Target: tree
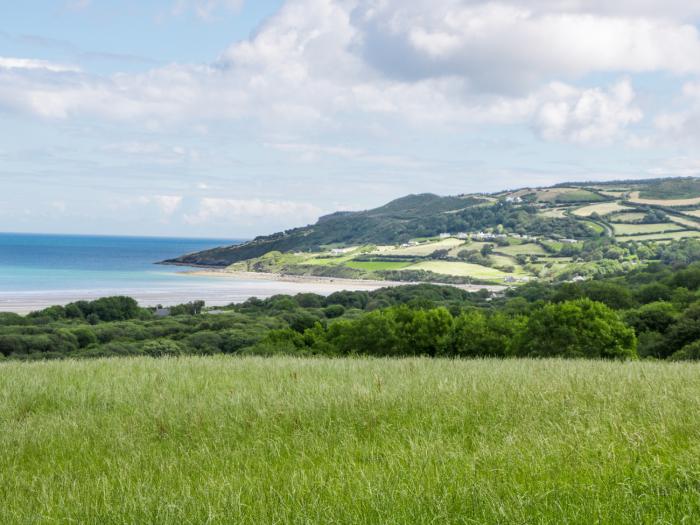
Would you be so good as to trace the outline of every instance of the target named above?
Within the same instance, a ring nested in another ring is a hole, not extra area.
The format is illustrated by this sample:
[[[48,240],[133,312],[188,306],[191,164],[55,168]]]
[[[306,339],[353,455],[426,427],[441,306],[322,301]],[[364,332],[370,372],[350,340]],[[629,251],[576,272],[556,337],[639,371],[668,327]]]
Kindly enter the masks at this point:
[[[184,353],[184,349],[182,345],[175,341],[165,338],[161,338],[148,341],[143,345],[142,350],[145,355],[153,357],[173,357],[178,356]]]
[[[680,350],[672,354],[670,357],[671,360],[679,361],[690,360],[700,360],[700,340],[699,340],[684,346],[681,350]]]
[[[625,325],[616,313],[604,304],[586,298],[555,304],[549,304],[532,312],[518,339],[518,354],[527,356],[544,357],[560,356],[567,357],[612,358],[624,359],[637,357],[636,349],[637,341],[633,330]]]
[[[635,294],[637,298],[642,304],[651,303],[657,301],[666,301],[671,299],[672,295],[672,291],[670,287],[662,283],[654,282],[655,283],[650,283],[643,286],[638,289]]]
[[[637,333],[649,331],[665,333],[669,327],[676,322],[677,313],[675,307],[670,303],[661,301],[647,304],[635,310],[632,310],[626,314],[626,322],[635,329]]]
[[[481,312],[475,310],[464,313],[455,319],[451,342],[451,353],[456,356],[467,357],[505,357],[511,354],[514,331],[521,325],[520,318],[514,318],[500,314],[494,314],[488,317]]]

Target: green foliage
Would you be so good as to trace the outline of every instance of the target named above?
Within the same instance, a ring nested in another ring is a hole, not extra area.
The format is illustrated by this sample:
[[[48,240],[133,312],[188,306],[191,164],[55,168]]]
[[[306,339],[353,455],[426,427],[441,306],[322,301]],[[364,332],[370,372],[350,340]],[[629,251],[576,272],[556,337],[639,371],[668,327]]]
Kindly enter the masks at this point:
[[[223,247],[183,256],[165,262],[215,266],[228,266],[237,262],[255,259],[258,266],[252,270],[264,271],[271,266],[277,268],[285,258],[296,252],[320,251],[323,246],[335,245],[400,244],[415,238],[427,238],[434,237],[443,232],[478,231],[488,229],[502,229],[509,232],[539,236],[553,236],[585,239],[597,236],[586,224],[571,217],[556,218],[542,216],[535,205],[500,202],[485,207],[483,199],[476,197],[440,197],[429,194],[423,194],[404,197],[374,210],[338,213],[323,217],[314,225],[285,231],[257,238],[241,245]],[[291,265],[286,270],[323,275],[328,272],[337,277],[338,269],[353,270],[347,266],[325,267],[319,264],[306,267]],[[593,200],[600,199],[597,195],[581,190]]]
[[[556,304],[550,304],[532,312],[524,328],[518,335],[518,351],[520,355],[539,357],[563,356],[568,357],[604,358],[614,358],[623,359],[636,357],[636,339],[634,331],[625,325],[615,312],[603,304],[585,298]]]
[[[695,262],[696,242],[663,249],[671,260],[638,266],[624,275],[558,284],[532,282],[495,295],[485,290],[474,294],[455,287],[423,284],[389,287],[369,292],[338,292],[325,297],[317,294],[277,295],[264,300],[252,298],[241,304],[228,306],[220,315],[208,314],[197,301],[171,310],[175,315],[159,319],[127,298],[106,298],[92,302],[79,302],[63,307],[52,307],[24,317],[11,314],[0,315],[0,354],[3,358],[28,360],[70,357],[207,354],[259,354],[412,356],[491,357],[553,356],[601,358],[635,358],[635,335],[640,358],[667,359],[700,339],[700,262]]]
[[[640,197],[647,199],[683,199],[694,198],[700,196],[700,179],[688,177],[689,178],[678,178],[660,179],[646,184],[640,192]]]
[[[684,346],[682,349],[674,353],[670,357],[670,359],[676,361],[688,361],[690,360],[695,361],[700,360],[700,339]]]

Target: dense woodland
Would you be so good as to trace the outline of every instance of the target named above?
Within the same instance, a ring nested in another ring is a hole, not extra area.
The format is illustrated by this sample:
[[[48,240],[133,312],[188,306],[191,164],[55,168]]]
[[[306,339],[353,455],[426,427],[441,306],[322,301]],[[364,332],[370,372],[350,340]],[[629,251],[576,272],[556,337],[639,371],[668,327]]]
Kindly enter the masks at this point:
[[[555,285],[535,282],[508,290],[505,294],[493,296],[485,291],[469,293],[453,287],[421,284],[382,289],[372,292],[338,292],[327,297],[311,294],[254,299],[213,312],[204,311],[200,301],[173,308],[169,317],[158,318],[152,309],[140,308],[133,299],[119,296],[53,307],[24,316],[8,313],[0,314],[0,355],[12,359],[35,359],[140,355],[173,356],[184,354],[245,354],[340,355],[481,357],[550,356],[628,359],[700,359],[700,240],[687,240],[671,244],[661,253],[659,261],[616,276]]]

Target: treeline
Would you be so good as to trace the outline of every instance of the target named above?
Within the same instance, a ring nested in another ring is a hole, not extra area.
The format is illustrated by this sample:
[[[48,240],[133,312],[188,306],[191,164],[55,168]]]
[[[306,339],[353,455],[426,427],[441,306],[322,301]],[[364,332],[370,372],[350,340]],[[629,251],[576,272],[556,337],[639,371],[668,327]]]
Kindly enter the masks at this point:
[[[700,241],[675,242],[659,252],[659,262],[642,266],[618,276],[556,285],[536,281],[495,296],[487,292],[469,293],[451,286],[410,285],[367,292],[339,292],[326,297],[314,294],[280,295],[263,300],[253,299],[209,313],[200,301],[171,308],[171,316],[159,318],[152,309],[139,307],[133,299],[121,296],[51,307],[25,316],[6,313],[0,314],[0,356],[12,359],[35,359],[139,355],[228,354],[360,355],[399,356],[417,355],[467,357],[551,356],[626,359],[700,359],[700,261]]]
[[[445,307],[422,309],[405,305],[374,311],[352,320],[342,320],[329,324],[318,323],[302,332],[291,328],[273,330],[259,343],[248,351],[254,354],[345,355],[458,357],[556,357],[616,358],[624,359],[637,357],[635,332],[623,323],[613,310],[586,298],[557,304],[549,304],[536,308],[528,315],[497,312],[486,313],[471,308],[455,316]]]

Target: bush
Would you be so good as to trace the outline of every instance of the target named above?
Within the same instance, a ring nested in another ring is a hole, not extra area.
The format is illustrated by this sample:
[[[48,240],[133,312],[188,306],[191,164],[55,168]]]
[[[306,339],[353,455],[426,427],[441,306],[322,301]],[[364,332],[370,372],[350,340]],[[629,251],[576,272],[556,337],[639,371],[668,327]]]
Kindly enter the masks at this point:
[[[610,358],[637,358],[636,347],[637,341],[633,330],[625,325],[614,311],[603,304],[586,298],[557,304],[549,304],[532,312],[524,328],[518,335],[518,353],[525,356],[546,357],[560,356],[567,357]]]
[[[698,340],[685,346],[680,350],[674,353],[670,357],[670,359],[675,361],[692,360],[700,360],[700,340]]]
[[[175,341],[165,338],[161,338],[148,341],[142,346],[142,354],[152,357],[163,357],[170,356],[172,357],[181,355],[186,352],[182,345]]]
[[[326,318],[331,319],[341,317],[345,313],[345,309],[342,305],[338,304],[334,304],[324,308],[323,312]]]

